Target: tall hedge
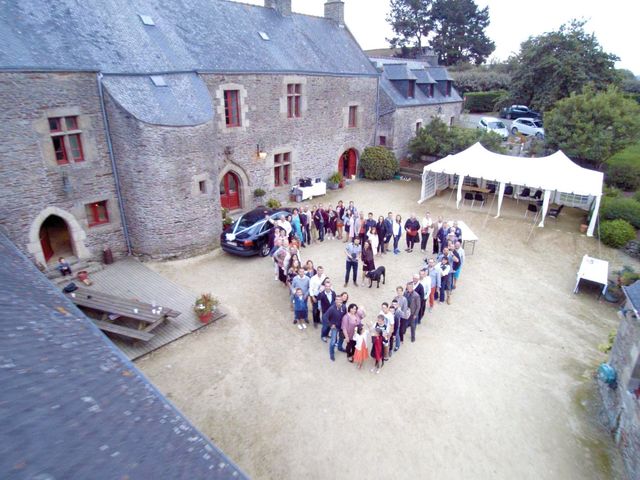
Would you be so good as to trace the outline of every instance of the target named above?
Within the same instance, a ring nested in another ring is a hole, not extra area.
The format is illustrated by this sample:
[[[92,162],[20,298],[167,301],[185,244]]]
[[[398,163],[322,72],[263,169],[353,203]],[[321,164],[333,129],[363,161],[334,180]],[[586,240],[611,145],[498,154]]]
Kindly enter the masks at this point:
[[[620,219],[625,220],[631,224],[636,228],[640,228],[640,203],[632,198],[620,197],[603,197],[600,210],[600,217],[605,220],[611,220]]]
[[[493,112],[496,104],[507,92],[503,90],[493,90],[495,91],[481,92],[472,92],[466,93],[464,97],[465,99],[464,108],[472,113],[476,113]]]
[[[360,165],[364,172],[364,177],[373,180],[387,180],[393,178],[399,169],[399,164],[392,151],[384,147],[378,146],[365,148],[360,159]]]
[[[628,222],[624,220],[618,219],[619,220],[605,221],[601,222],[599,232],[600,240],[606,245],[615,248],[619,248],[625,245],[630,241],[636,238],[636,232],[632,225]]]
[[[607,160],[607,183],[627,191],[640,189],[640,143],[636,143],[617,153]]]

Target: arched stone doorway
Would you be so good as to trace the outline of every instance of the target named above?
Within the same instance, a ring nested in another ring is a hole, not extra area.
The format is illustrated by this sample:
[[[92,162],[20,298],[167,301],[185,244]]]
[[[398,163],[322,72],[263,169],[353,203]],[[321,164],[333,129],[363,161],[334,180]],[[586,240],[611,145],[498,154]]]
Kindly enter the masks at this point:
[[[62,218],[56,215],[50,215],[41,225],[39,233],[39,238],[45,261],[48,262],[53,258],[54,260],[61,256],[66,257],[74,255],[71,239],[71,235],[67,224]]]
[[[57,207],[48,207],[40,212],[32,222],[29,233],[29,242],[27,246],[27,251],[32,254],[36,262],[46,266],[47,260],[55,261],[58,256],[75,256],[80,259],[88,258],[92,255],[85,245],[86,233],[74,216],[68,212]]]
[[[357,160],[358,156],[356,150],[352,148],[347,150],[340,156],[338,164],[338,170],[344,177],[349,178],[357,174]]]
[[[232,171],[227,171],[222,177],[220,181],[220,202],[222,207],[229,210],[233,210],[242,208],[240,188],[240,180],[237,174]]]

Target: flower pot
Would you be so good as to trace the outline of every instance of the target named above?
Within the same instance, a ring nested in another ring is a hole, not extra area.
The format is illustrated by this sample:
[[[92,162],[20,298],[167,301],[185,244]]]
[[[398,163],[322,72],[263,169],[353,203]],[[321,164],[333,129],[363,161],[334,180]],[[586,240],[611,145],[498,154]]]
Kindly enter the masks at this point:
[[[345,182],[343,179],[339,184],[339,188],[344,188],[345,184]]]
[[[212,312],[205,313],[198,315],[199,319],[202,323],[206,324],[210,322],[213,316],[214,311],[210,311]]]
[[[581,224],[579,228],[580,232],[581,233],[583,234],[587,232],[588,229],[588,225],[586,224]]]
[[[338,189],[338,184],[332,183],[327,183],[327,188],[331,189],[329,190],[334,190]]]

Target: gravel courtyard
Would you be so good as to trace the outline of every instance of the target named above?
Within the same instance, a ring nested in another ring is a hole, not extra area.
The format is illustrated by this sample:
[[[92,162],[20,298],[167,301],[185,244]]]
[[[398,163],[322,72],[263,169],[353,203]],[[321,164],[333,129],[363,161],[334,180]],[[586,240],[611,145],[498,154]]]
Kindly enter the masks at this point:
[[[592,378],[596,366],[607,357],[596,349],[618,322],[614,306],[597,301],[597,288],[583,288],[577,296],[572,293],[576,272],[584,253],[609,260],[612,270],[632,261],[577,232],[581,212],[565,208],[557,222],[549,218],[545,228],[532,228],[531,217],[524,219],[525,203],[505,200],[502,218],[496,219],[484,208],[465,206],[457,211],[448,192],[419,206],[419,181],[375,183],[360,181],[316,200],[325,204],[353,200],[358,208],[377,216],[390,210],[406,217],[411,211],[464,220],[480,239],[472,256],[469,252],[451,305],[438,305],[418,329],[416,344],[406,343],[378,375],[355,369],[341,353],[333,363],[317,329],[300,330],[293,328],[286,291],[274,278],[270,258],[238,258],[219,252],[188,260],[150,264],[151,268],[195,292],[211,291],[220,299],[230,315],[141,359],[137,364],[156,386],[251,477],[265,479],[417,479],[622,479],[621,466],[609,436],[597,421],[598,402]],[[391,300],[395,286],[406,283],[421,265],[423,256],[416,250],[411,254],[387,255],[375,262],[386,266],[387,282],[378,289],[348,287],[351,301],[364,305],[372,318],[382,302]],[[344,273],[344,244],[334,239],[302,250],[303,257],[323,266],[341,292]]]

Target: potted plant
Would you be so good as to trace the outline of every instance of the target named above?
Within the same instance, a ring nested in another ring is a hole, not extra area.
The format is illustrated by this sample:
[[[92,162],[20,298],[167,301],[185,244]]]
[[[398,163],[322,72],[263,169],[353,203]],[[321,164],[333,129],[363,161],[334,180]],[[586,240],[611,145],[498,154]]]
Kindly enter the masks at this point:
[[[273,209],[277,209],[281,207],[281,202],[274,198],[270,198],[268,201],[267,199],[266,206],[269,208]]]
[[[342,180],[343,182],[343,177],[341,173],[337,171],[335,171],[328,179],[327,183],[327,187],[330,189],[334,190],[338,188]]]
[[[253,193],[256,198],[260,198],[264,196],[266,193],[264,189],[260,188],[256,188]]]
[[[217,298],[210,293],[204,293],[196,299],[193,309],[196,314],[202,323],[207,323],[211,320],[219,302]]]

